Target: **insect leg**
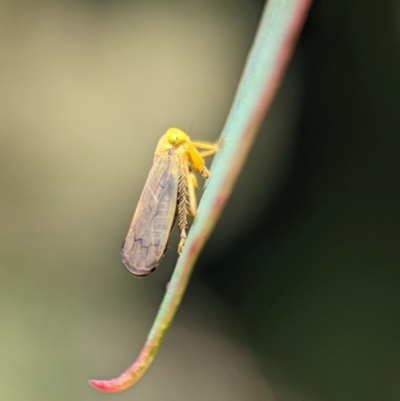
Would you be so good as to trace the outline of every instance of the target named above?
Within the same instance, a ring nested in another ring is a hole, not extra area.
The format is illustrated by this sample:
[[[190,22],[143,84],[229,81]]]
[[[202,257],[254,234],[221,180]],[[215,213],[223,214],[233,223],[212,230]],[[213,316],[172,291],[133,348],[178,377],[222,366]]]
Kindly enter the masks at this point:
[[[197,213],[197,204],[195,191],[198,186],[197,179],[193,173],[187,173],[186,181],[187,185],[187,191],[180,194],[180,205],[184,205],[188,206],[183,210],[178,204],[178,209],[182,209],[182,212],[185,213],[185,216],[180,216],[180,220],[184,223],[180,225],[181,230],[180,233],[180,241],[178,247],[178,253],[181,253],[187,238],[187,227],[186,212],[191,221]]]
[[[193,141],[192,144],[197,148],[205,150],[204,152],[199,152],[201,157],[205,158],[206,157],[211,156],[219,151],[221,148],[225,139],[226,138],[221,138],[215,143],[211,143],[199,141]]]
[[[223,140],[219,140],[218,142],[214,144],[206,142],[190,142],[187,146],[187,151],[190,165],[192,170],[200,174],[205,178],[209,178],[210,174],[208,170],[205,165],[204,157],[210,156],[216,153],[222,146]],[[201,153],[197,148],[206,150]]]
[[[187,236],[186,234],[186,230],[181,230],[180,237],[180,241],[178,245],[178,249],[177,251],[179,255],[180,255],[182,251],[186,241]]]
[[[218,148],[211,150],[207,151],[199,152],[201,157],[206,158],[204,157],[208,157],[214,155],[217,151],[218,153],[219,148]]]
[[[205,150],[212,150],[219,147],[218,141],[217,143],[212,143],[201,141],[191,141],[192,144],[197,148]]]
[[[178,160],[178,173],[179,177],[177,207],[178,220],[178,224],[180,231],[180,241],[178,247],[178,253],[180,254],[186,241],[188,225],[188,221],[187,219],[189,212],[189,174],[189,166],[187,162],[186,156],[183,154]]]
[[[188,185],[189,205],[189,210],[191,217],[195,217],[197,213],[197,203],[195,191],[197,189],[198,185],[197,180],[194,174],[190,173],[188,177]]]

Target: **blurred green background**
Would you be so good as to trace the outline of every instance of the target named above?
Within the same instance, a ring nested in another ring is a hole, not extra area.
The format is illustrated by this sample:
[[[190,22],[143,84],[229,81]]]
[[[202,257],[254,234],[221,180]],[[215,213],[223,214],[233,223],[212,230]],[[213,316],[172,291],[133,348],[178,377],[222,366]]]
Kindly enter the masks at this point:
[[[143,344],[176,261],[175,240],[158,271],[144,280],[134,279],[121,264],[119,252],[152,161],[156,140],[172,125],[190,131],[193,138],[213,140],[221,133],[264,3],[260,0],[86,1],[0,1],[0,400],[98,400],[107,398],[153,400],[400,400],[400,230],[400,158],[400,6],[398,2],[344,0],[315,2],[279,94],[259,134],[235,192],[200,259],[183,304],[150,371],[134,388],[117,395],[102,394],[89,387],[86,379],[115,377],[133,361]]]

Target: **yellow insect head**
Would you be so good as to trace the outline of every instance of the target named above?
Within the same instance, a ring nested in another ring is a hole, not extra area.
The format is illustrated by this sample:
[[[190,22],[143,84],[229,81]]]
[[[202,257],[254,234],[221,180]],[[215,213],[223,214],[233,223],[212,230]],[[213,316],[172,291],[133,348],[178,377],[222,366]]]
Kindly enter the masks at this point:
[[[167,131],[166,135],[167,134],[168,141],[171,145],[176,146],[189,141],[190,140],[188,135],[182,131],[176,128],[171,128]]]

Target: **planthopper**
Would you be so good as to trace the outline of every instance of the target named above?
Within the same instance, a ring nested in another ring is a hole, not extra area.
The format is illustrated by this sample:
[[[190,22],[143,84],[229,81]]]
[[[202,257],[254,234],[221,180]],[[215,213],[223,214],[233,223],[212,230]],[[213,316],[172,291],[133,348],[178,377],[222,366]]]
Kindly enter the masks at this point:
[[[206,167],[204,158],[214,154],[220,149],[221,141],[215,144],[201,141],[192,141],[187,134],[176,128],[170,128],[160,139],[155,151],[154,161],[141,195],[126,238],[122,246],[121,255],[123,263],[132,274],[139,277],[147,276],[157,268],[166,251],[169,236],[176,219],[180,230],[180,241],[178,247],[178,253],[180,254],[185,243],[188,227],[188,219],[193,219],[196,214],[197,206],[195,191],[198,185],[194,173],[200,173],[205,179],[211,175]]]

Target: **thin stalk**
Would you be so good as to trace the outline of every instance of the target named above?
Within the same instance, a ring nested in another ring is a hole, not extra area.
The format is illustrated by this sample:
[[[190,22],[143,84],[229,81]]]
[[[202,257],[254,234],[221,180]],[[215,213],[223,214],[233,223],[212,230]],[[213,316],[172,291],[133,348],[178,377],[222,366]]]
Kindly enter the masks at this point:
[[[178,308],[188,283],[194,264],[206,241],[214,227],[231,193],[238,176],[243,166],[258,129],[271,103],[284,74],[312,0],[269,0],[266,5],[233,103],[222,133],[225,142],[223,148],[214,159],[207,188],[199,204],[198,213],[189,233],[186,244],[178,261],[169,286],[144,346],[135,362],[117,378],[109,380],[91,380],[90,384],[97,389],[106,392],[117,392],[126,389],[137,382],[145,373],[153,360]]]

